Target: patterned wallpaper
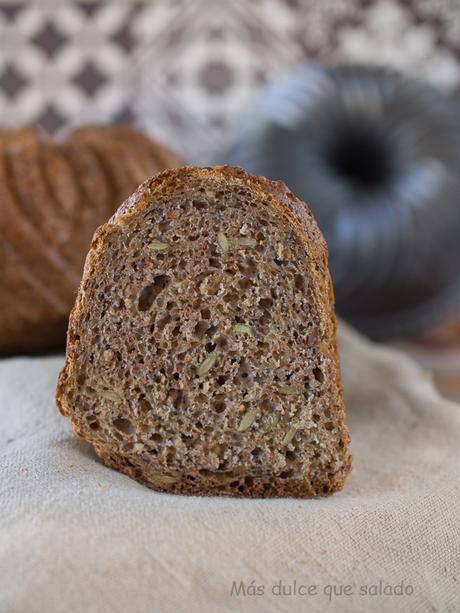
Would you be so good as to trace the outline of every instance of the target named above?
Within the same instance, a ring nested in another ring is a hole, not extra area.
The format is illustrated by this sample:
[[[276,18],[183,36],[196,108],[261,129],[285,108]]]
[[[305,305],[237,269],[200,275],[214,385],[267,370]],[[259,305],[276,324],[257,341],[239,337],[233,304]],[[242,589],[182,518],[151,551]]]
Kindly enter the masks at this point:
[[[210,162],[223,145],[239,112],[261,85],[286,69],[306,59],[319,59],[326,62],[369,62],[384,63],[410,71],[460,94],[460,0],[186,0],[51,2],[4,2],[0,1],[0,124],[35,123],[48,133],[59,134],[82,122],[125,120],[139,123],[196,162]]]

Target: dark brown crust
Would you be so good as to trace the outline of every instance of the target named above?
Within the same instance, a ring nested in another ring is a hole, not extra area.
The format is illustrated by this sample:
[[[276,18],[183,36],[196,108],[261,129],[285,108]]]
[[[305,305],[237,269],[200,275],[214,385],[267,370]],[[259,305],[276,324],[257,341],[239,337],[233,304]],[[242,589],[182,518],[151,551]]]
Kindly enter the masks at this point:
[[[96,274],[110,235],[116,232],[134,216],[141,215],[150,204],[153,196],[168,195],[178,183],[185,183],[190,180],[235,182],[235,186],[242,183],[250,188],[252,197],[265,202],[292,225],[303,243],[308,254],[309,276],[315,280],[313,285],[318,288],[316,299],[321,322],[322,351],[330,357],[332,365],[331,390],[336,413],[333,417],[341,432],[341,441],[346,459],[344,468],[331,479],[326,478],[315,484],[306,478],[295,482],[272,478],[271,487],[266,490],[266,479],[254,480],[253,486],[246,489],[245,494],[251,497],[306,497],[331,494],[342,489],[346,478],[351,469],[351,457],[347,452],[350,439],[344,421],[343,397],[336,337],[336,325],[333,290],[328,268],[326,244],[308,205],[301,201],[281,182],[273,182],[261,177],[252,176],[240,168],[227,166],[208,168],[198,168],[189,166],[166,171],[144,182],[137,190],[118,210],[110,220],[96,231],[85,265],[83,280]],[[70,420],[75,433],[91,442],[105,464],[120,471],[157,490],[172,493],[210,495],[242,495],[231,488],[223,489],[221,484],[207,477],[191,485],[187,483],[176,483],[162,487],[154,486],[136,472],[122,456],[116,454],[112,448],[100,446],[73,416],[72,407],[66,405],[66,388],[72,385],[74,359],[79,350],[79,330],[84,313],[79,293],[69,321],[66,365],[60,375],[56,393],[56,401],[60,412]]]
[[[2,272],[0,283],[0,355],[54,350],[64,346],[68,315],[75,298],[85,255],[95,228],[112,214],[115,209],[143,178],[164,168],[156,162],[156,144],[139,132],[126,126],[104,126],[80,130],[71,135],[61,144],[44,138],[33,128],[19,128],[15,130],[0,130],[0,268]],[[171,153],[175,166],[180,162]],[[92,164],[96,167],[92,173],[88,166]],[[112,175],[106,171],[113,167]],[[117,183],[122,176],[122,184]]]

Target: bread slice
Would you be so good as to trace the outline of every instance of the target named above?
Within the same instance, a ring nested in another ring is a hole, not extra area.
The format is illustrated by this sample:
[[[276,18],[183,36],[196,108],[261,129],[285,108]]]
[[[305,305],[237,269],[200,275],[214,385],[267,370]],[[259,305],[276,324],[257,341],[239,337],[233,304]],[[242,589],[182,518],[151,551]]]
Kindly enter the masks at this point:
[[[328,271],[326,246],[309,209],[281,183],[255,177],[235,167],[200,168],[188,167],[165,172],[144,183],[107,224],[97,229],[86,262],[83,279],[69,325],[66,362],[57,387],[57,403],[61,413],[70,419],[76,434],[88,440],[105,463],[157,490],[184,494],[303,497],[328,494],[341,489],[351,466],[338,360],[332,286]]]

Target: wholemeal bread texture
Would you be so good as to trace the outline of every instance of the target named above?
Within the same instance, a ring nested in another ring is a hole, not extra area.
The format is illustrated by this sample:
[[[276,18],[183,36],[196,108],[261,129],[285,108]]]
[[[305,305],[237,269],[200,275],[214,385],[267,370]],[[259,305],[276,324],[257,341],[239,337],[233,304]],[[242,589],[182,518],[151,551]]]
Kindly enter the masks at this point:
[[[62,414],[69,418],[76,433],[91,443],[104,463],[155,489],[173,493],[212,495],[305,497],[330,494],[341,489],[351,467],[337,351],[333,293],[328,270],[326,245],[309,209],[281,183],[255,177],[236,167],[183,168],[167,171],[144,183],[107,223],[96,231],[86,262],[83,279],[70,320],[66,362],[57,387],[57,403]]]
[[[86,254],[95,229],[108,218],[139,184],[154,173],[179,164],[178,160],[164,148],[133,129],[125,126],[83,127],[59,142],[44,138],[33,128],[0,131],[0,292],[0,355],[43,352],[64,347],[69,312],[74,302]]]

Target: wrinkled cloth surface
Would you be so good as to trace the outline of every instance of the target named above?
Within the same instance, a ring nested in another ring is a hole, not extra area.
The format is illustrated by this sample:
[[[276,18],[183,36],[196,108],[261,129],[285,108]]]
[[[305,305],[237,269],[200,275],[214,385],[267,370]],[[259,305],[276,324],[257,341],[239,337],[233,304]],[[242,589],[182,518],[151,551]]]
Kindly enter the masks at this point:
[[[373,345],[342,325],[340,343],[348,422],[355,467],[342,492],[331,497],[311,500],[279,499],[264,500],[182,497],[157,493],[100,464],[90,446],[73,435],[69,424],[55,409],[54,388],[63,357],[0,360],[0,612],[11,613],[199,612],[234,611],[389,611],[460,611],[460,407],[440,397],[427,374],[400,353]]]

